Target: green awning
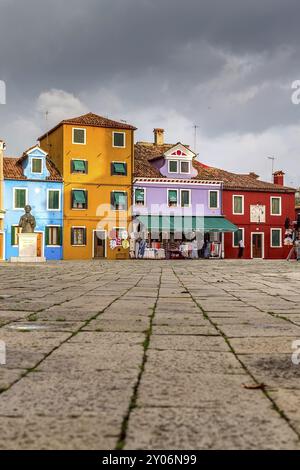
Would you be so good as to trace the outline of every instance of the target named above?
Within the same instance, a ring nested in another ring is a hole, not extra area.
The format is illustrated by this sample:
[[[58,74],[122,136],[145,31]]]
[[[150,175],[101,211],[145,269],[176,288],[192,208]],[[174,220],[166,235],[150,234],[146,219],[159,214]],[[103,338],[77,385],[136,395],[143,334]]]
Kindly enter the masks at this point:
[[[207,232],[234,232],[238,230],[238,227],[223,217],[204,217],[204,231]]]
[[[74,171],[80,171],[85,172],[85,161],[81,160],[73,160],[73,167]]]
[[[125,175],[126,173],[126,168],[125,163],[120,162],[122,163],[115,162],[117,163],[113,163],[114,173],[117,174]]]
[[[86,194],[84,190],[74,190],[73,193],[74,202],[79,204],[83,204],[86,203]]]
[[[136,188],[135,191],[135,201],[138,202],[144,202],[144,189]]]
[[[222,216],[216,217],[207,217],[185,216],[186,217],[178,216],[158,216],[142,215],[137,218],[143,226],[144,225],[145,229],[149,231],[164,231],[177,232],[199,231],[203,230],[205,232],[234,232],[238,230],[236,226]]]
[[[170,190],[169,193],[169,202],[177,202],[177,190]]]
[[[122,192],[114,192],[114,198],[115,204],[120,205],[126,205],[126,194]]]

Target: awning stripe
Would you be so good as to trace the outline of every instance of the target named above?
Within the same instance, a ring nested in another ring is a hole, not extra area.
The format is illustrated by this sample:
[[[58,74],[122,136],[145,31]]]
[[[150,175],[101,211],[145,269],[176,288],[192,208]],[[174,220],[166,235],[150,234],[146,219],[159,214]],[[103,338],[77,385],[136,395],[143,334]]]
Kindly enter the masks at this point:
[[[144,226],[145,230],[152,231],[156,231],[185,232],[193,230],[194,231],[215,232],[234,232],[238,230],[238,227],[233,224],[222,216],[216,217],[176,216],[160,216],[142,215],[138,217],[139,222]]]

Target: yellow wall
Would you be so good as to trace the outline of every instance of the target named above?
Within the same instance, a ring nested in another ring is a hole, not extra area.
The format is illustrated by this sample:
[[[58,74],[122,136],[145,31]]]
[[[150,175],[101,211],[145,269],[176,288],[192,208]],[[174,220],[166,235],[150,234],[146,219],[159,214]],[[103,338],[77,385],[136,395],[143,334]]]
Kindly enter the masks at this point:
[[[133,150],[133,131],[84,126],[73,126],[64,124],[57,129],[48,136],[49,151],[47,150],[46,137],[41,142],[41,147],[49,152],[50,157],[63,174],[64,182],[64,232],[63,243],[64,259],[89,259],[93,257],[93,230],[100,227],[98,222],[105,220],[102,227],[108,231],[114,227],[123,227],[127,228],[131,218],[129,211],[111,211],[109,206],[111,201],[111,190],[127,191],[128,208],[131,204],[131,193]],[[84,189],[88,191],[88,208],[83,210],[71,208],[71,189]],[[85,226],[87,230],[87,246],[71,246],[71,226]],[[88,160],[88,174],[71,174],[71,158]],[[86,145],[72,144],[72,131],[73,127],[86,128]],[[111,176],[111,165],[113,161],[127,162],[127,176]],[[121,248],[110,249],[107,239],[107,258],[111,259],[120,258],[128,258],[130,250]],[[126,132],[126,148],[114,148],[112,144],[113,131]],[[107,205],[108,212],[104,214],[99,206]]]

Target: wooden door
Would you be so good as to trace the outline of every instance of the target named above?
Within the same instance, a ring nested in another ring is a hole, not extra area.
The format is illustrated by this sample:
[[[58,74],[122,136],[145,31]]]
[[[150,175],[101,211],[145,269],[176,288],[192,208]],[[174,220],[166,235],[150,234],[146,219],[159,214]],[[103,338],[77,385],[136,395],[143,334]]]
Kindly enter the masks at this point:
[[[42,257],[43,255],[43,233],[38,232],[37,235],[38,235],[37,240],[37,257]]]
[[[3,255],[4,241],[4,237],[3,233],[0,233],[0,260],[3,260]]]
[[[94,234],[94,258],[104,258],[105,256],[105,231],[95,231]]]
[[[262,258],[263,256],[263,235],[261,234],[253,234],[252,237],[252,257],[257,259],[258,258]]]

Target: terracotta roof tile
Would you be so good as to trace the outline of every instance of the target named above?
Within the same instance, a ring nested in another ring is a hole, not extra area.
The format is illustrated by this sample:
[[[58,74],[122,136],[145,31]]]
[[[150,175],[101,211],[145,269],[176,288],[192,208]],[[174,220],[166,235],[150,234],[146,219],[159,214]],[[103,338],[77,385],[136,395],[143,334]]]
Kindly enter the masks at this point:
[[[118,122],[92,113],[88,113],[74,118],[63,120],[53,128],[37,139],[40,140],[51,133],[59,127],[64,124],[76,125],[81,126],[87,126],[107,128],[111,128],[127,130],[136,130],[136,127],[123,122]]]
[[[24,176],[23,171],[22,162],[22,158],[10,157],[5,157],[3,160],[3,170],[5,179],[10,179],[25,180],[28,179]],[[47,158],[46,165],[50,175],[47,179],[47,181],[62,181],[62,178],[58,170],[54,164],[51,160]]]
[[[256,191],[283,192],[296,192],[293,188],[273,184],[273,183],[261,181],[255,173],[243,174],[237,174],[203,164],[193,159],[193,165],[199,174],[192,179],[197,179],[207,181],[223,181],[225,189]],[[150,162],[157,158],[162,157],[163,153],[165,152],[176,144],[167,144],[160,146],[153,144],[140,142],[135,145],[135,168],[134,177],[165,178],[158,169],[154,167]]]
[[[270,182],[261,181],[255,173],[243,174],[238,174],[230,172],[220,169],[201,164],[200,162],[194,160],[193,165],[197,169],[198,175],[194,178],[198,179],[202,179],[217,180],[223,181],[225,189],[234,189],[249,191],[290,192],[295,192],[295,189],[289,187],[277,185]]]
[[[134,177],[152,177],[161,178],[163,177],[159,171],[150,162],[150,161],[163,156],[166,151],[173,147],[173,144],[157,145],[149,143],[140,142],[135,145],[135,153],[134,160],[135,164]]]

